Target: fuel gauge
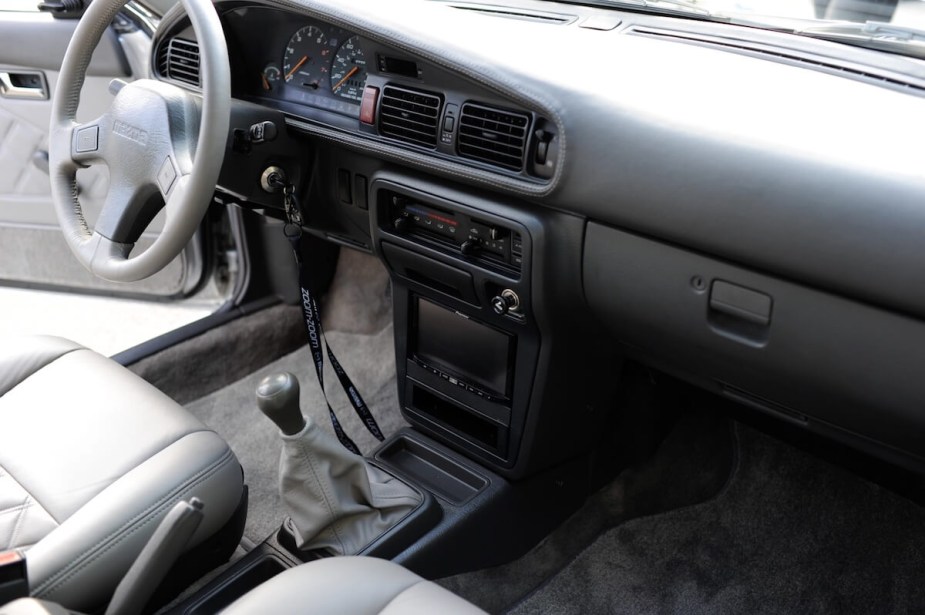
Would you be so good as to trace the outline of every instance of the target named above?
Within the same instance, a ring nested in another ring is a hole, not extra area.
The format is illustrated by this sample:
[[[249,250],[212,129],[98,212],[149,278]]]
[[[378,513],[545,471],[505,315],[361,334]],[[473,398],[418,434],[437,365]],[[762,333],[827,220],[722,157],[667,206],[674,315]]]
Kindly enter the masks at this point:
[[[261,79],[263,90],[268,91],[275,90],[279,81],[281,73],[280,69],[271,63],[264,68],[261,74]]]

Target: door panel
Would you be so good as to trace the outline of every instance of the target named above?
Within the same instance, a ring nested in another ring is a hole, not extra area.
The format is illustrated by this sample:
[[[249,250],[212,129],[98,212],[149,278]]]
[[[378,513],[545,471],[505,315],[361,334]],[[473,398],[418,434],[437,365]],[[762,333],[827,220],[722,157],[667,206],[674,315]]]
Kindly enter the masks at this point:
[[[46,165],[43,170],[42,158],[47,156],[51,101],[4,97],[0,92],[0,284],[62,287],[70,289],[138,297],[149,296],[158,298],[186,296],[198,285],[205,270],[202,254],[202,238],[198,234],[184,252],[162,271],[148,279],[130,284],[110,282],[96,278],[76,262],[64,240],[55,216]],[[37,71],[43,75],[51,95],[57,86],[59,68],[68,42],[77,22],[73,20],[58,20],[45,13],[0,11],[0,72],[17,73]],[[112,99],[107,87],[113,78],[128,80],[140,74],[146,76],[151,43],[141,32],[119,35],[111,28],[94,54],[82,92],[77,120],[86,121],[101,115],[108,109]],[[89,223],[94,222],[108,186],[108,172],[104,165],[78,171],[80,200]],[[134,249],[136,253],[150,245],[163,227],[163,214],[159,214],[145,232]],[[120,38],[129,39],[133,62],[123,51]]]

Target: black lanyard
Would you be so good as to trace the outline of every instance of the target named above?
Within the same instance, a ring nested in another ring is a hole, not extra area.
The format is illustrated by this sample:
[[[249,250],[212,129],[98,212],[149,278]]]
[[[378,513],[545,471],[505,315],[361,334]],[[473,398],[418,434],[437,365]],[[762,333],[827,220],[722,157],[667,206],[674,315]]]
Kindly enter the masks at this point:
[[[336,436],[343,446],[355,454],[360,455],[360,450],[344,431],[326,395],[323,376],[324,356],[323,345],[337,377],[348,399],[367,430],[379,441],[383,441],[384,437],[374,417],[357,389],[335,356],[324,335],[318,305],[310,290],[311,286],[308,274],[309,268],[303,262],[301,247],[301,214],[290,184],[284,190],[286,213],[289,222],[286,226],[284,232],[291,245],[299,270],[299,281],[301,293],[301,307],[316,373],[322,393],[325,400]]]

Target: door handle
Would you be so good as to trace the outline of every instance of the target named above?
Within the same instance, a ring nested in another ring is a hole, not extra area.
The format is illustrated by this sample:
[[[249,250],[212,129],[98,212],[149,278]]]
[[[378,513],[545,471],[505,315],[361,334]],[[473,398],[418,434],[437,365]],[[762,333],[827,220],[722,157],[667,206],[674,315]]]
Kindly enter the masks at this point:
[[[18,72],[0,71],[0,97],[16,99],[41,100],[48,100],[48,94],[43,73],[37,72]]]

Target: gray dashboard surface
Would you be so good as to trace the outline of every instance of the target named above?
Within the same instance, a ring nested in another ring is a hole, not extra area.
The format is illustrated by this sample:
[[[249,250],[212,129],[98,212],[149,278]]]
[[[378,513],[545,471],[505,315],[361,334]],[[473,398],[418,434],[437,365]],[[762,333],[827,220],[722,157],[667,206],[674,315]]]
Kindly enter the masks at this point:
[[[925,316],[925,285],[920,284],[923,270],[920,247],[925,218],[925,150],[918,145],[925,142],[925,97],[876,84],[740,53],[635,35],[621,30],[601,31],[532,21],[498,18],[456,9],[445,3],[401,0],[373,4],[362,0],[310,1],[273,0],[268,4],[300,10],[411,52],[456,72],[555,120],[563,137],[560,169],[546,194],[519,192],[518,186],[497,181],[493,187],[532,198],[536,201],[874,303]],[[629,19],[681,31],[699,27],[685,20],[628,15]],[[805,43],[837,56],[835,43]],[[921,62],[908,61],[909,74],[922,72]],[[742,33],[736,26],[719,25],[713,29]],[[566,5],[542,3],[542,7],[564,9]],[[792,47],[794,37],[778,35]],[[854,62],[865,54],[850,50]]]

